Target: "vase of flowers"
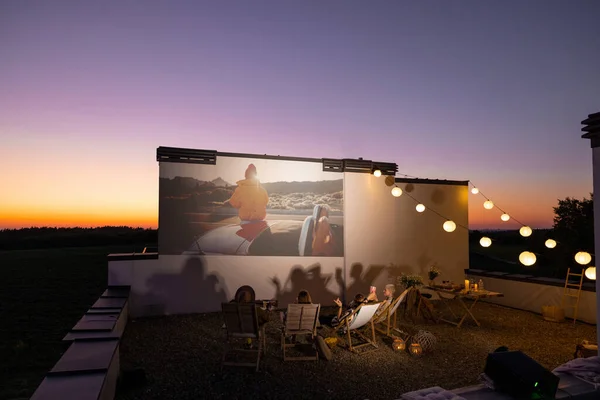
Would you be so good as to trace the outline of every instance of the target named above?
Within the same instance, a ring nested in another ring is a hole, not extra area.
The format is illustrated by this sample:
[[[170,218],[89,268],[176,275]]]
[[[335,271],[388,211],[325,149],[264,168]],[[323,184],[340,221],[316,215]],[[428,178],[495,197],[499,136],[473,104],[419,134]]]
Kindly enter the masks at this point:
[[[439,276],[441,272],[436,266],[437,265],[432,265],[429,269],[428,273],[429,283],[430,286],[434,286],[435,284],[435,279]]]

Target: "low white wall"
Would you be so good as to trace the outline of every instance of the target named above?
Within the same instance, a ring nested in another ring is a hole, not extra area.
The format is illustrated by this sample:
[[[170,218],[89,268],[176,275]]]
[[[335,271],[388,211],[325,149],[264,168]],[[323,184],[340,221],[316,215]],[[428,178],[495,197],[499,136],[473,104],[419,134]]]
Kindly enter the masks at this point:
[[[343,258],[323,257],[255,257],[233,256],[184,256],[172,255],[150,260],[136,260],[132,263],[113,261],[109,262],[109,271],[114,285],[131,285],[129,312],[132,317],[208,312],[219,311],[222,303],[232,299],[238,287],[248,284],[254,288],[257,299],[277,299],[280,305],[286,305],[294,301],[298,292],[303,289],[309,290],[314,301],[326,305],[333,304],[333,300],[341,294],[341,279],[343,275]],[[274,280],[279,281],[279,287],[275,284]]]
[[[503,293],[505,297],[499,298],[492,298],[483,300],[493,303],[524,310],[532,311],[541,314],[542,310],[542,306],[550,305],[561,306],[562,297],[564,288],[562,287],[497,278],[485,277],[481,277],[484,282],[486,290]],[[576,319],[590,323],[596,323],[596,292],[582,291]],[[571,318],[573,315],[573,308],[569,308],[565,307],[565,316]],[[576,298],[567,298],[565,302],[575,302]],[[477,279],[481,278],[474,275]]]

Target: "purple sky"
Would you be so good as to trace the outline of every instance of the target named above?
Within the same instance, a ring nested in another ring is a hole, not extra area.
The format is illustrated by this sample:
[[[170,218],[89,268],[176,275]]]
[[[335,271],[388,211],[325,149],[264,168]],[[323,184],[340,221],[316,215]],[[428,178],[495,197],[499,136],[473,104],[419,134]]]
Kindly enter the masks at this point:
[[[165,1],[38,1],[6,0],[0,1],[0,149],[1,187],[13,187],[17,193],[37,191],[38,199],[68,197],[78,201],[91,183],[104,192],[148,203],[148,212],[156,213],[158,174],[154,151],[159,145],[214,149],[221,151],[333,158],[349,157],[398,162],[400,172],[421,177],[472,180],[501,207],[523,222],[542,219],[549,225],[556,198],[587,196],[592,189],[590,141],[580,139],[580,121],[600,108],[600,1],[465,1]],[[21,202],[18,193],[0,200],[6,210]],[[479,199],[471,200],[477,207],[470,220],[481,220]],[[86,176],[72,181],[72,189],[67,188],[71,174]]]

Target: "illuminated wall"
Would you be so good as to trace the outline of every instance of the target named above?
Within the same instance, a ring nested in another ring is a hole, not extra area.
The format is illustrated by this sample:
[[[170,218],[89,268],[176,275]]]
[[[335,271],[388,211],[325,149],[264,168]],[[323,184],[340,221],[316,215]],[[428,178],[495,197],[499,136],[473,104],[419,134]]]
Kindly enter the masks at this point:
[[[294,301],[298,292],[304,289],[310,292],[314,302],[331,306],[336,296],[347,300],[358,292],[367,293],[370,285],[377,286],[380,297],[384,284],[394,282],[400,273],[419,273],[425,277],[429,266],[435,263],[442,271],[441,279],[460,282],[468,265],[468,233],[460,228],[451,234],[442,230],[443,219],[430,212],[416,213],[414,201],[406,196],[397,198],[392,196],[382,177],[378,178],[367,172],[324,172],[325,162],[227,156],[217,156],[215,165],[178,162],[160,162],[159,238],[159,255],[157,259],[124,261],[109,264],[109,283],[114,284],[130,284],[132,288],[130,303],[132,316],[157,315],[219,311],[221,302],[231,300],[237,288],[243,285],[252,285],[258,299],[277,299],[282,307]],[[397,182],[401,188],[460,224],[467,226],[467,185],[434,182]],[[254,184],[251,193],[258,196],[244,209],[234,191],[245,184],[238,182],[255,171],[261,186]]]
[[[427,282],[427,271],[431,265],[436,265],[442,272],[438,280],[452,280],[460,283],[464,278],[464,271],[469,265],[468,231],[459,227],[452,233],[445,232],[442,227],[445,220],[430,210],[420,213],[415,210],[416,202],[407,196],[408,193],[427,207],[451,219],[458,225],[468,227],[468,182],[460,182],[396,179],[396,183],[405,193],[397,198],[391,195],[391,188],[385,185],[383,176],[379,178],[366,174],[345,174],[345,190],[349,195],[345,197],[345,241],[346,245],[345,260],[347,288],[349,297],[359,292],[365,293],[371,284],[377,286],[380,294],[384,284],[395,283],[399,274],[420,274]]]

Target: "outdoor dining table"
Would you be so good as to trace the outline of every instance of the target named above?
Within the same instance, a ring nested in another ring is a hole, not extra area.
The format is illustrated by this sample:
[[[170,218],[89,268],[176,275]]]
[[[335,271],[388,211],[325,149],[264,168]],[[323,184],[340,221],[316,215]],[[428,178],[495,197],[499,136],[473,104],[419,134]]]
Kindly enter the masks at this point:
[[[455,321],[443,318],[439,318],[439,320],[452,324],[460,328],[468,316],[475,322],[477,326],[481,326],[473,314],[473,308],[481,298],[504,297],[502,293],[485,290],[472,290],[468,291],[462,290],[455,290],[448,288],[436,286],[426,286],[425,288],[436,292],[439,294],[453,295],[451,299],[440,295],[441,302],[447,307],[456,319]],[[454,300],[459,303],[463,311],[462,315],[457,315],[452,309],[449,304],[450,300]],[[469,307],[465,302],[465,299],[473,300]]]

